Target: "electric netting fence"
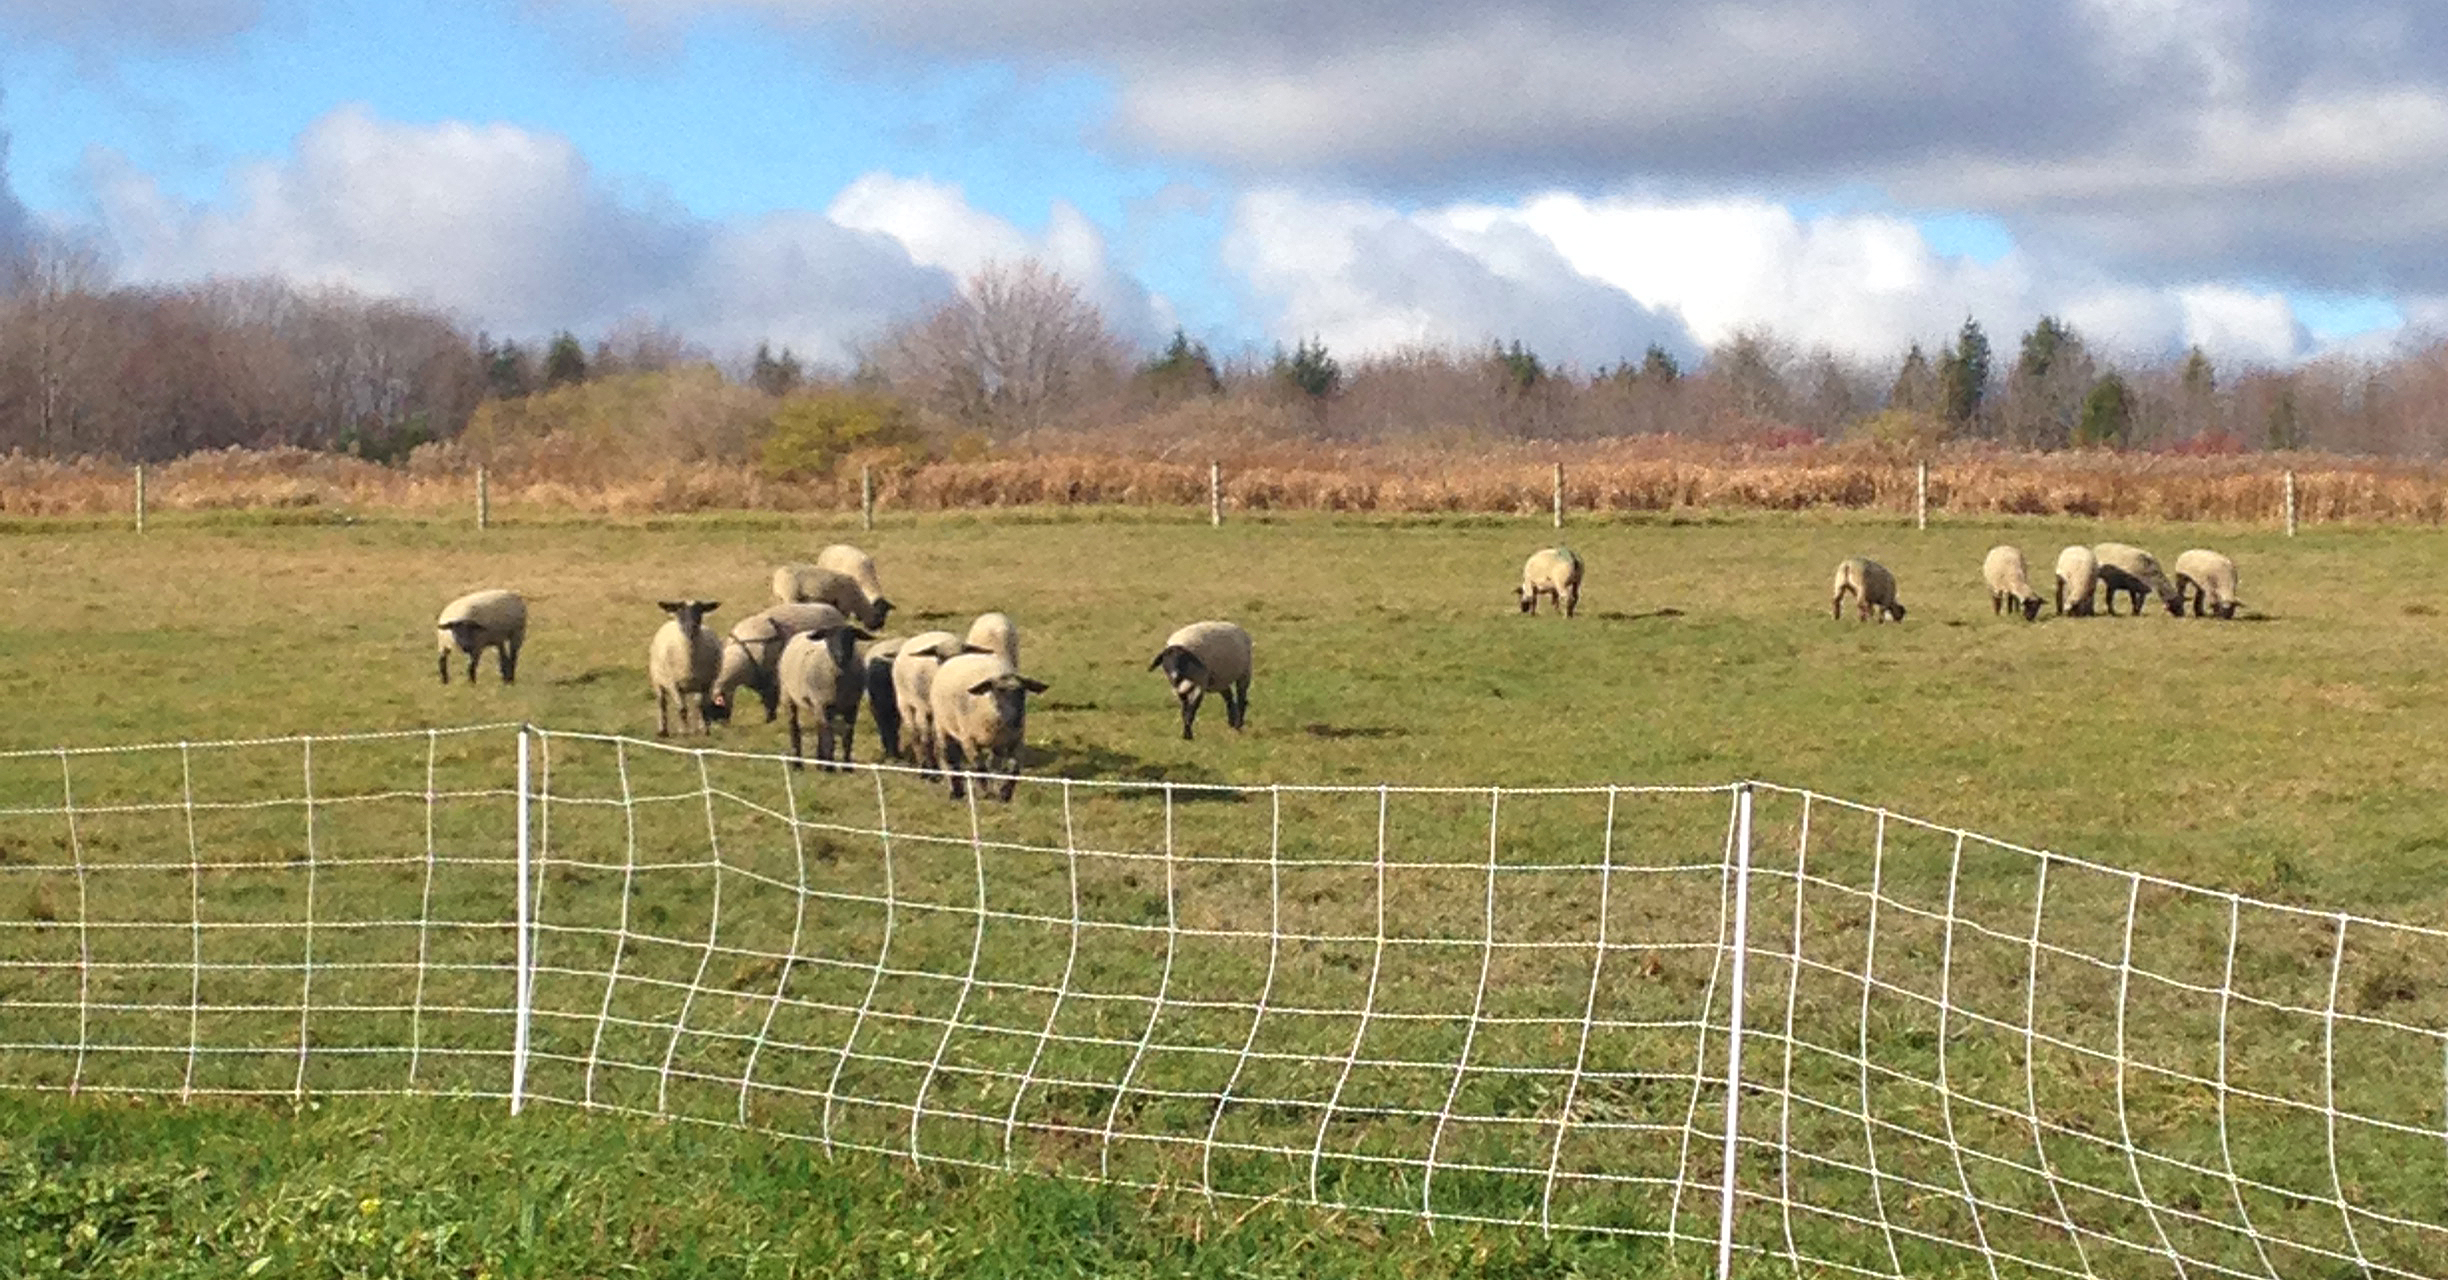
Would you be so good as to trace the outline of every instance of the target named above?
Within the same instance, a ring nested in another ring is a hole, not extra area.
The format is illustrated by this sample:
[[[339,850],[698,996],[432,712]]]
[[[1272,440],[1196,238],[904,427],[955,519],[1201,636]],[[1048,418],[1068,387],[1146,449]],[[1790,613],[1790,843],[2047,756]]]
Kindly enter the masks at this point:
[[[1023,777],[1011,802],[948,799],[942,784],[898,768],[794,769],[780,757],[508,726],[479,729],[0,754],[0,1085],[22,1090],[224,1095],[453,1093],[743,1127],[843,1151],[1457,1222],[1654,1238],[1733,1261],[1754,1256],[1870,1274],[2448,1277],[2448,932],[2195,889],[1765,783],[1698,787],[1244,787]]]

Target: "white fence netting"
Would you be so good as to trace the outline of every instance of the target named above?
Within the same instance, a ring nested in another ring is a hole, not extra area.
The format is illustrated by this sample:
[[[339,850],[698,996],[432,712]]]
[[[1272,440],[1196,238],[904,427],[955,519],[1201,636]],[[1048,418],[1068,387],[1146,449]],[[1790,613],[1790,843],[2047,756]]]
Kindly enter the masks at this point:
[[[947,799],[942,786],[900,769],[794,770],[778,757],[495,725],[476,729],[0,755],[0,1087],[199,1096],[446,1092],[741,1126],[841,1150],[1457,1221],[1651,1237],[1875,1275],[2444,1276],[2448,1265],[2448,933],[2189,887],[1771,785],[1569,788],[1243,787],[1023,778],[1011,803]]]

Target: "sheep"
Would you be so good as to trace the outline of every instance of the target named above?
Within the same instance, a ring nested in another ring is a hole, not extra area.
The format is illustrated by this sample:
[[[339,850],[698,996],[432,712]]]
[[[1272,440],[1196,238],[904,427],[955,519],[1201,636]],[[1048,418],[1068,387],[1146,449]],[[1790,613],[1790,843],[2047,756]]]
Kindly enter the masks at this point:
[[[779,701],[776,674],[778,660],[787,642],[797,634],[828,631],[850,625],[839,609],[824,603],[774,605],[742,619],[732,627],[724,643],[720,665],[709,696],[713,706],[730,708],[734,692],[744,684],[756,690],[764,706],[766,723],[774,721]]]
[[[728,719],[728,708],[709,707],[704,700],[715,682],[723,646],[713,632],[703,626],[704,616],[716,610],[720,602],[691,599],[659,602],[659,607],[673,615],[653,636],[649,651],[649,672],[658,700],[658,737],[670,737],[672,707],[677,703],[682,731],[687,730],[691,701],[696,701],[698,733],[710,733],[709,714]]]
[[[929,699],[944,770],[953,799],[964,796],[965,773],[1000,774],[1003,779],[997,798],[1008,803],[1016,788],[1024,732],[1026,695],[1045,692],[1047,684],[1023,675],[998,655],[961,653],[944,660],[932,674]]]
[[[489,589],[469,593],[451,601],[442,610],[437,619],[438,669],[442,684],[448,685],[452,650],[467,654],[469,683],[474,683],[481,652],[488,647],[496,648],[502,684],[514,683],[518,656],[523,645],[527,622],[525,601],[516,591]]]
[[[1552,597],[1567,618],[1573,616],[1576,610],[1584,569],[1581,557],[1566,547],[1551,547],[1534,552],[1525,562],[1521,583],[1516,589],[1517,604],[1522,613],[1536,615],[1540,595]]]
[[[2055,606],[2057,615],[2090,616],[2095,612],[2094,596],[2098,573],[2098,559],[2088,546],[2074,545],[2062,549],[2055,568],[2056,587]]]
[[[827,769],[849,763],[858,707],[866,684],[866,669],[856,649],[859,632],[846,624],[820,632],[797,633],[784,646],[777,666],[776,683],[789,710],[789,731],[794,768],[804,761],[803,724],[814,723],[818,758]]]
[[[2099,563],[2099,573],[2108,614],[2115,615],[2114,605],[2119,594],[2130,594],[2133,615],[2139,617],[2146,591],[2157,595],[2171,615],[2182,615],[2176,588],[2163,573],[2157,561],[2147,551],[2125,544],[2109,542],[2095,545],[2092,550]]]
[[[989,612],[974,619],[963,640],[962,652],[996,654],[1016,668],[1019,664],[1019,636],[1016,624],[1008,615],[1000,612]]]
[[[892,606],[891,601],[869,594],[854,578],[831,569],[802,564],[786,564],[775,569],[772,578],[772,594],[776,603],[820,602],[833,605],[854,621],[872,631],[882,627]]]
[[[1891,619],[1901,622],[1906,614],[1905,607],[1898,603],[1896,583],[1891,572],[1876,562],[1860,557],[1854,557],[1841,562],[1836,569],[1832,586],[1832,611],[1834,619],[1841,620],[1846,596],[1855,595],[1861,620],[1871,620],[1875,609],[1878,622]]]
[[[1193,740],[1193,723],[1206,692],[1222,693],[1230,727],[1237,731],[1244,728],[1252,670],[1252,640],[1247,630],[1231,622],[1210,620],[1189,624],[1173,632],[1150,664],[1150,670],[1162,670],[1180,701],[1183,740]]]
[[[962,653],[961,638],[945,631],[930,631],[904,639],[892,662],[892,682],[900,720],[900,741],[905,757],[931,777],[940,761],[930,700],[931,680],[939,663]]]
[[[2238,575],[2233,559],[2223,554],[2205,549],[2190,549],[2181,554],[2173,564],[2180,611],[2186,594],[2190,588],[2194,617],[2204,616],[2205,605],[2209,612],[2222,619],[2232,619],[2240,606],[2236,598]]]
[[[867,699],[884,760],[902,757],[900,708],[893,680],[893,665],[903,642],[898,636],[878,640],[868,648],[862,660]]]
[[[814,561],[815,567],[837,573],[852,579],[868,599],[880,602],[881,608],[888,611],[893,605],[884,595],[873,558],[858,547],[847,544],[833,544],[820,549]],[[882,626],[880,618],[874,625]]]
[[[1993,614],[2002,613],[2011,605],[2028,621],[2035,620],[2043,601],[2030,586],[2025,558],[2018,548],[2008,545],[1991,548],[1984,559],[1983,574],[1992,597]]]

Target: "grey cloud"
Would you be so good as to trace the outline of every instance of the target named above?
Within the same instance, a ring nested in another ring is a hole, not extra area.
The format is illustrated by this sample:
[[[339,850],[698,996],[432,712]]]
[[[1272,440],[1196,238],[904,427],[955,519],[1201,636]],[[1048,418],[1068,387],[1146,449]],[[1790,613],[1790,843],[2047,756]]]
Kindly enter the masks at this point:
[[[257,25],[264,13],[261,0],[0,0],[0,30],[25,40],[59,44],[87,52],[136,48],[179,49],[218,44]]]
[[[0,259],[11,257],[25,246],[30,230],[29,215],[14,191],[8,163],[10,139],[6,131],[0,131]]]

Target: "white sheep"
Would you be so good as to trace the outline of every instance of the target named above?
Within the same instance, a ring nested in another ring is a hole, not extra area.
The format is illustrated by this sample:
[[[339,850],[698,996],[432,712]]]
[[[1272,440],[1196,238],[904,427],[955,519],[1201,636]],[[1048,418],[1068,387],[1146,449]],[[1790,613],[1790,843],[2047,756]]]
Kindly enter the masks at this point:
[[[656,631],[649,648],[649,673],[656,692],[658,707],[658,736],[670,737],[672,708],[677,703],[682,731],[687,729],[692,701],[695,705],[699,734],[709,733],[708,714],[718,713],[727,720],[727,708],[710,708],[705,701],[719,669],[723,644],[703,623],[704,616],[719,608],[719,602],[692,599],[659,602],[659,607],[674,615]]]
[[[2007,544],[1991,548],[1984,559],[1983,576],[1993,600],[1993,614],[2002,613],[2012,606],[2027,621],[2035,620],[2043,601],[2030,586],[2025,558],[2018,548]]]
[[[854,621],[871,630],[881,628],[892,606],[890,601],[869,593],[852,577],[834,570],[806,564],[785,564],[773,571],[771,590],[775,603],[821,602],[833,605]]]
[[[2156,559],[2146,551],[2126,544],[2111,542],[2094,545],[2092,552],[2097,559],[2107,612],[2113,617],[2119,594],[2130,595],[2132,615],[2139,617],[2145,593],[2155,593],[2171,615],[2180,615],[2181,609],[2176,589],[2162,571]]]
[[[1231,622],[1210,620],[1189,624],[1173,632],[1149,666],[1151,670],[1162,670],[1180,701],[1183,739],[1192,741],[1194,719],[1206,692],[1222,693],[1230,727],[1237,731],[1244,728],[1253,663],[1252,639],[1244,628]]]
[[[888,611],[892,605],[885,597],[873,558],[860,548],[847,544],[834,544],[822,548],[815,557],[814,566],[844,575],[852,579],[868,599],[881,602]]]
[[[803,726],[812,723],[816,729],[817,757],[829,769],[850,761],[857,711],[866,683],[865,667],[856,650],[858,632],[846,624],[821,632],[804,632],[792,637],[783,648],[777,667],[777,686],[788,709],[791,753],[795,763],[804,760]]]
[[[1541,595],[1554,599],[1565,616],[1572,617],[1576,611],[1584,570],[1582,559],[1569,548],[1551,547],[1534,552],[1525,562],[1521,583],[1516,589],[1517,604],[1522,613],[1535,615]]]
[[[819,603],[773,605],[734,624],[724,642],[720,665],[709,696],[712,706],[731,709],[733,693],[744,684],[755,691],[764,705],[766,723],[775,720],[779,698],[776,675],[778,661],[787,642],[797,634],[828,631],[849,626],[848,619],[835,606]]]
[[[966,774],[1003,776],[998,798],[1008,803],[1016,788],[1024,731],[1027,694],[1045,692],[1047,684],[1023,675],[998,655],[964,653],[945,659],[933,673],[929,695],[933,722],[952,798],[963,797]]]
[[[1901,622],[1907,612],[1897,599],[1897,587],[1892,573],[1877,562],[1854,556],[1841,562],[1836,569],[1832,586],[1832,611],[1834,619],[1841,620],[1846,596],[1855,596],[1861,620],[1871,620],[1874,614],[1880,622],[1890,619]]]
[[[940,760],[930,698],[932,676],[941,662],[962,653],[961,638],[947,631],[929,631],[904,639],[892,662],[892,680],[900,721],[900,742],[904,755],[930,777],[937,768]]]
[[[2240,606],[2237,599],[2238,575],[2234,561],[2224,554],[2204,549],[2189,549],[2175,560],[2174,571],[2180,609],[2189,589],[2191,596],[2193,616],[2203,616],[2205,609],[2221,619],[2232,619]]]
[[[1020,637],[1016,624],[1005,612],[990,612],[976,617],[964,637],[962,647],[964,652],[997,655],[1016,668],[1019,664]]]
[[[527,621],[526,604],[518,593],[498,588],[471,592],[448,603],[437,619],[438,666],[441,682],[448,685],[452,651],[464,652],[468,660],[468,681],[473,684],[482,650],[491,647],[497,650],[499,674],[504,685],[514,682],[519,653],[523,646]]]
[[[903,642],[901,637],[880,638],[865,651],[862,663],[867,698],[884,760],[902,758],[901,719],[898,696],[893,681],[893,666]]]
[[[2095,610],[2094,597],[2098,574],[2098,560],[2088,546],[2074,545],[2062,549],[2055,568],[2055,610],[2058,615],[2091,616]]]

